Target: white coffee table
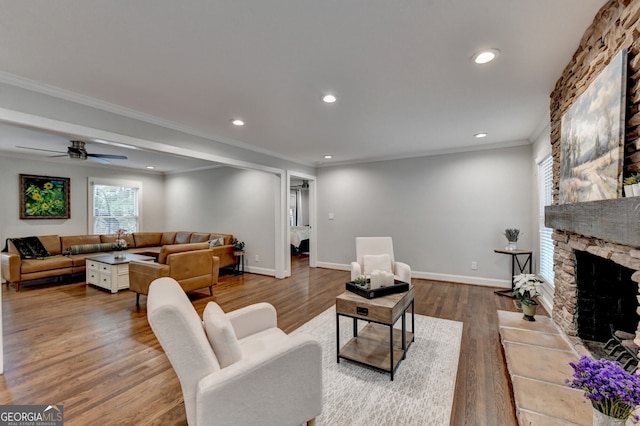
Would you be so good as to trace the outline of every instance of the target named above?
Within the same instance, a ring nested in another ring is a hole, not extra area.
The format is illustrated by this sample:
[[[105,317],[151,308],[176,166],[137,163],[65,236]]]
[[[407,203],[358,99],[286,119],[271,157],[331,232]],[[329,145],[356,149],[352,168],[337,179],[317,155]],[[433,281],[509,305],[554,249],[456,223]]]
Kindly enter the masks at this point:
[[[154,261],[155,257],[130,253],[127,253],[125,257],[121,259],[115,258],[113,254],[107,254],[89,257],[86,260],[86,281],[88,285],[90,284],[111,291],[111,293],[116,293],[120,290],[129,289],[129,263],[131,260]]]

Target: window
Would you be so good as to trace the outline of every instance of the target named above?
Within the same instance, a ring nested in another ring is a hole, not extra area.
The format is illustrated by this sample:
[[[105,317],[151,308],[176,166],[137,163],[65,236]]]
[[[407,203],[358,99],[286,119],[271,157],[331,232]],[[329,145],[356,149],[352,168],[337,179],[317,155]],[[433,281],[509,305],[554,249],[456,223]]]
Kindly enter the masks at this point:
[[[142,188],[142,182],[89,178],[89,228],[95,234],[114,234],[120,228],[126,229],[128,233],[140,231],[140,203]]]
[[[544,220],[544,207],[552,204],[553,178],[553,160],[551,156],[548,156],[539,163],[540,189],[540,207],[539,222],[540,244],[540,275],[554,288],[554,279],[553,262],[554,246],[552,238],[553,229],[545,227]]]

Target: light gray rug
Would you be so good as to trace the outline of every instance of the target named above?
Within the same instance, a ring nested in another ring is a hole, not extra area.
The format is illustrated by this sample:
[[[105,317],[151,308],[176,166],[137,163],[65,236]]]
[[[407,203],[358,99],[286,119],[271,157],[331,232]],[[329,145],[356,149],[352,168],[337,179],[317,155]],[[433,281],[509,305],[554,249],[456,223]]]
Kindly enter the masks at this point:
[[[336,363],[336,340],[335,307],[332,307],[308,322],[292,333],[309,333],[321,343],[323,350],[323,413],[316,419],[319,426],[424,425],[448,425],[450,421],[460,349],[463,323],[419,315],[415,316],[416,335],[415,340],[408,350],[406,359],[401,362],[391,382],[388,374],[344,360]],[[350,318],[340,317],[341,345],[345,344],[352,335],[352,322]],[[410,316],[407,316],[407,327],[410,328]],[[359,321],[360,328],[365,325],[365,321]],[[396,326],[400,328],[400,320]]]

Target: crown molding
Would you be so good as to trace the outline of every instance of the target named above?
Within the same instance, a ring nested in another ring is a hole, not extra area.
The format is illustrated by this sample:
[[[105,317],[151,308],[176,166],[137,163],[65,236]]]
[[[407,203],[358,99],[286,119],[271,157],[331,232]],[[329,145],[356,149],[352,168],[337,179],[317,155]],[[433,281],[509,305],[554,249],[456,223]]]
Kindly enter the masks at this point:
[[[242,149],[314,168],[314,164],[290,157],[237,140],[202,131],[151,115],[71,91],[8,73],[0,71],[0,83],[6,84],[34,92],[82,105],[161,127]]]

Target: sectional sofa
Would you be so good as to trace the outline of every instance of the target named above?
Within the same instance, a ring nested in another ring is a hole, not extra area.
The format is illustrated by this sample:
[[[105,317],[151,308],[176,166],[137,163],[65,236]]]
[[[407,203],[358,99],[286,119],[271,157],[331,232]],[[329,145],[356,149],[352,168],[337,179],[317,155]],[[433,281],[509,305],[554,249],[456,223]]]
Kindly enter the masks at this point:
[[[85,272],[85,261],[87,257],[95,256],[101,252],[112,252],[116,235],[83,235],[69,236],[47,235],[35,237],[46,251],[35,256],[25,255],[25,251],[21,246],[23,239],[8,239],[5,249],[0,255],[0,261],[2,276],[8,285],[13,284],[18,292],[22,282],[40,279],[60,277]],[[211,242],[213,256],[219,257],[219,268],[235,266],[236,260],[234,255],[233,234],[227,234],[178,231],[176,232],[142,232],[132,233],[125,236],[128,244],[127,252],[153,256],[157,258],[162,247],[166,245]]]

